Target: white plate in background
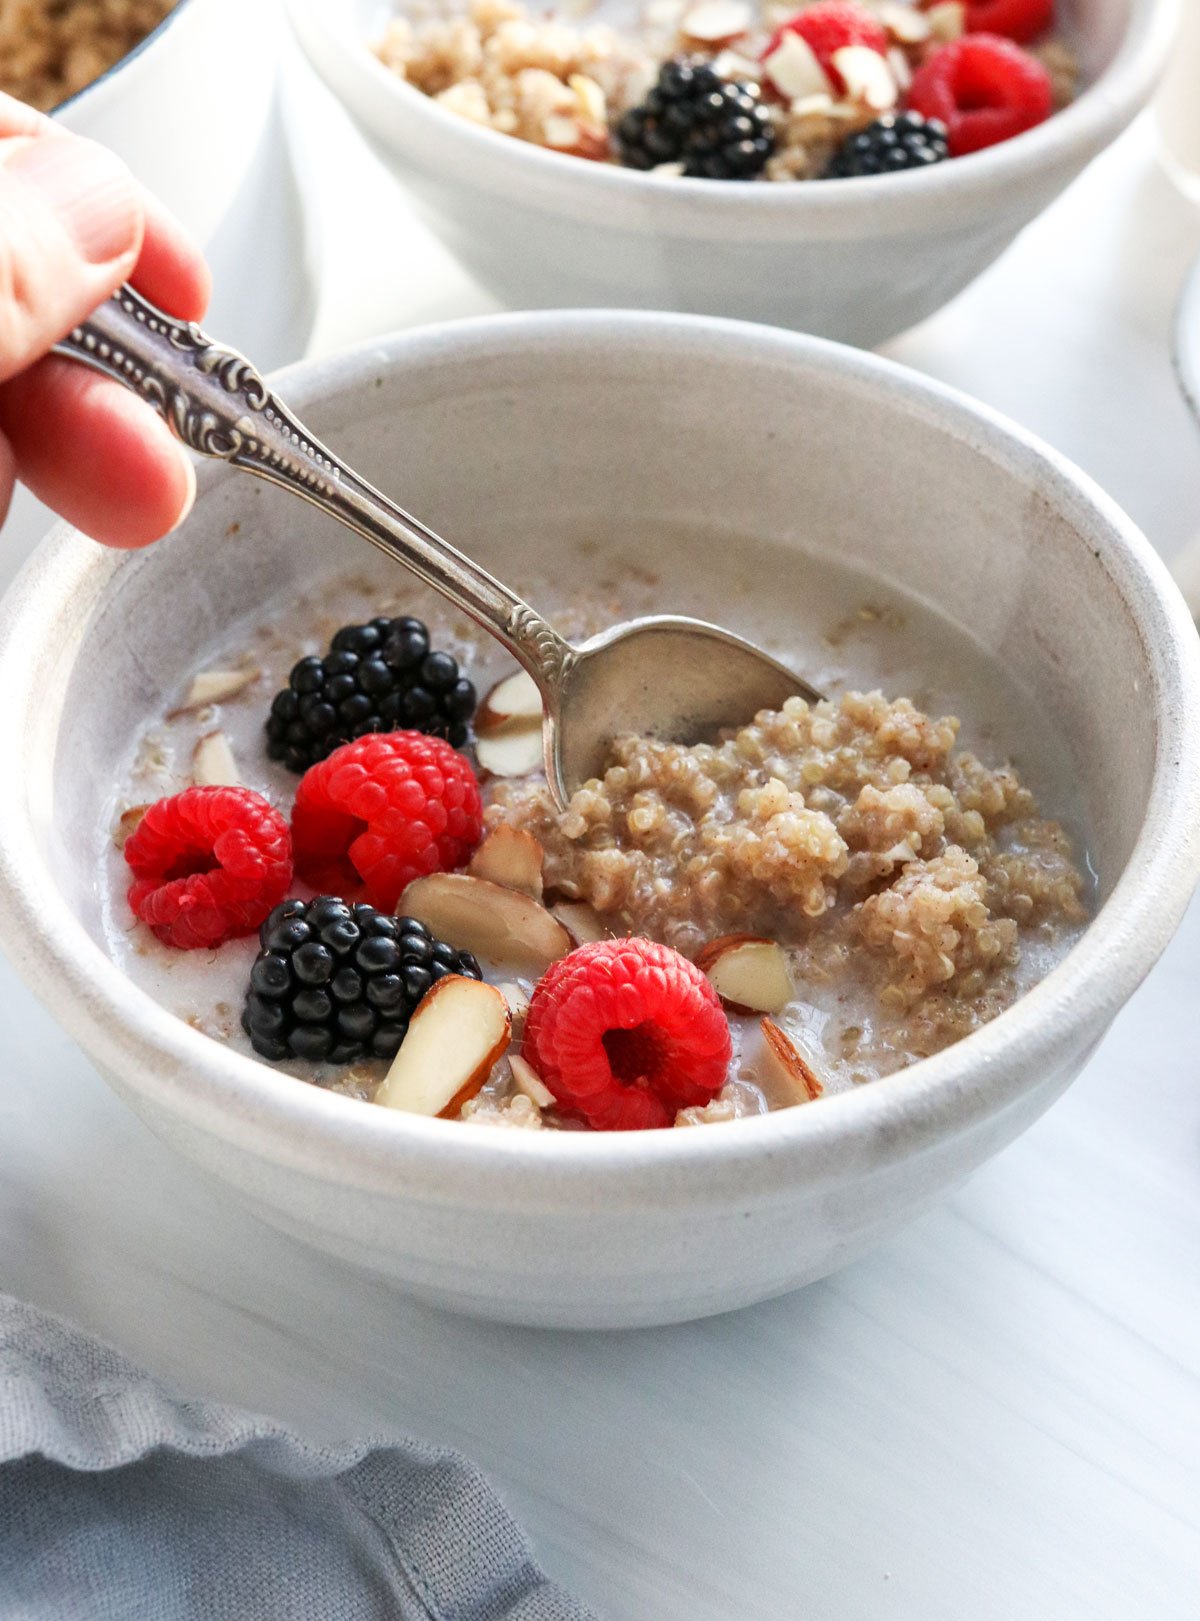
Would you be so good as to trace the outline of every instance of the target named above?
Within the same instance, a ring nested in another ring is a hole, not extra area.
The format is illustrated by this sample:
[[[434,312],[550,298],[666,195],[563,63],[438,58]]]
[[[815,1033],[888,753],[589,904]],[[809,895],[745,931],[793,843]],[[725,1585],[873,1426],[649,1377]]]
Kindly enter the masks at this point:
[[[1185,399],[1200,427],[1200,259],[1196,260],[1187,276],[1176,312],[1173,340],[1173,357],[1176,374]],[[1172,560],[1172,570],[1194,616],[1200,621],[1200,526],[1197,534]],[[1200,456],[1200,442],[1196,452]]]

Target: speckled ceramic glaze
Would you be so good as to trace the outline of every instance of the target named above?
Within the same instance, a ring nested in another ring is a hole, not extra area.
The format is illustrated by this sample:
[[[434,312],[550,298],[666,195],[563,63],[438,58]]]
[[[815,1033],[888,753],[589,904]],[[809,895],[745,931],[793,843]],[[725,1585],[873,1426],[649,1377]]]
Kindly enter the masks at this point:
[[[198,504],[181,533],[145,554],[114,555],[61,528],[33,558],[7,600],[0,638],[0,938],[28,981],[153,1129],[224,1181],[271,1222],[442,1305],[532,1325],[615,1326],[668,1322],[738,1306],[816,1279],[881,1240],[1023,1130],[1068,1084],[1174,931],[1200,872],[1200,736],[1186,722],[1200,708],[1200,642],[1163,565],[1130,523],[1084,476],[1014,427],[951,392],[870,356],[764,329],[659,316],[579,314],[498,318],[416,333],[286,374],[280,391],[359,468],[501,573],[517,570],[521,531],[713,528],[714,514],[785,549],[825,551],[904,587],[958,623],[1037,691],[1070,751],[1090,829],[1102,908],[1079,946],[1034,991],[976,1035],[908,1071],[804,1108],[702,1129],[615,1135],[527,1133],[408,1117],[321,1092],[230,1051],[171,1016],[125,980],[102,949],[95,860],[97,815],[138,728],[194,670],[197,653],[255,601],[294,588],[361,544],[291,500],[216,465],[202,470]],[[665,579],[697,565],[682,539],[655,559]],[[767,462],[759,430],[765,421],[789,454]]]
[[[602,306],[665,308],[764,321],[872,346],[933,313],[981,272],[1126,125],[1146,102],[1170,53],[1178,0],[1059,0],[1060,23],[1080,55],[1086,87],[1075,103],[1036,129],[990,150],[922,172],[839,182],[745,185],[659,177],[566,157],[474,125],[399,81],[368,49],[390,11],[388,0],[288,0],[293,25],[316,71],[343,103],[378,154],[406,182],[426,221],[478,280],[509,307]],[[637,14],[633,0],[606,0],[593,15],[619,23]]]

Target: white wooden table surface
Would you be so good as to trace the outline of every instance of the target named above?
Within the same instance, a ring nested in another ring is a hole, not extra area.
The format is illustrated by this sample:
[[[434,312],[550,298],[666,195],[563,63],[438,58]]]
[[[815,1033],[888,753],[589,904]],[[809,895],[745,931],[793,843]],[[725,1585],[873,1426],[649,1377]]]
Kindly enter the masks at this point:
[[[786,1300],[693,1326],[612,1336],[554,1335],[483,1326],[437,1315],[263,1227],[158,1143],[116,1100],[5,967],[0,966],[0,1286],[73,1317],[190,1390],[269,1411],[324,1439],[393,1430],[459,1446],[487,1469],[531,1534],[546,1566],[615,1621],[1196,1621],[1200,1594],[1200,905],[1067,1098],[954,1199],[847,1272]],[[892,352],[1019,417],[1100,477],[1170,556],[1200,533],[1200,440],[1173,387],[1167,345],[1172,299],[1200,242],[1200,213],[1156,169],[1150,131],[1143,125],[1102,162],[967,295]],[[303,99],[307,159],[366,209],[364,226],[329,242],[317,347],[327,348],[396,324],[481,310],[487,304],[417,232],[394,190],[315,91]]]

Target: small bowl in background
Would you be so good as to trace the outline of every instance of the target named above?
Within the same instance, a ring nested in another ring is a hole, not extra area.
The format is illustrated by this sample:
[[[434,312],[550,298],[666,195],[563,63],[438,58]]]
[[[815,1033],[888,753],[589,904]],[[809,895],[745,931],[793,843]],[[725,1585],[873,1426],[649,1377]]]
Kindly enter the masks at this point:
[[[1173,358],[1180,389],[1193,416],[1200,428],[1200,258],[1187,275],[1176,309],[1173,337]],[[1200,514],[1196,534],[1172,560],[1172,570],[1195,619],[1200,623]],[[1196,452],[1200,456],[1200,440]]]
[[[1065,28],[1080,53],[1086,85],[1077,101],[1041,126],[985,152],[920,171],[877,178],[790,184],[741,184],[656,176],[557,154],[471,123],[405,84],[383,67],[370,50],[389,14],[388,0],[288,0],[291,22],[313,66],[381,157],[408,186],[426,221],[480,284],[512,308],[579,306],[664,308],[757,320],[873,346],[930,315],[976,277],[1129,122],[1147,101],[1171,50],[1178,0],[1059,0]],[[617,22],[633,14],[614,0],[599,15]]]

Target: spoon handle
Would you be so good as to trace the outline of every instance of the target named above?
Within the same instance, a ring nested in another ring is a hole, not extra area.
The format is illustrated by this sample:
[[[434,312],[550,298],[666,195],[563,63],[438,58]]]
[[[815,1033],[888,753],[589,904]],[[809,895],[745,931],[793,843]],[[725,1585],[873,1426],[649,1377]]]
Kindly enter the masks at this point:
[[[322,444],[271,391],[244,356],[209,339],[197,325],[169,317],[128,286],[124,286],[56,346],[56,352],[82,362],[127,386],[157,410],[187,447],[203,455],[220,459],[293,492],[359,533],[472,616],[505,645],[536,680],[545,697],[552,697],[576,656],[573,648],[536,612],[491,575],[365,481]]]

